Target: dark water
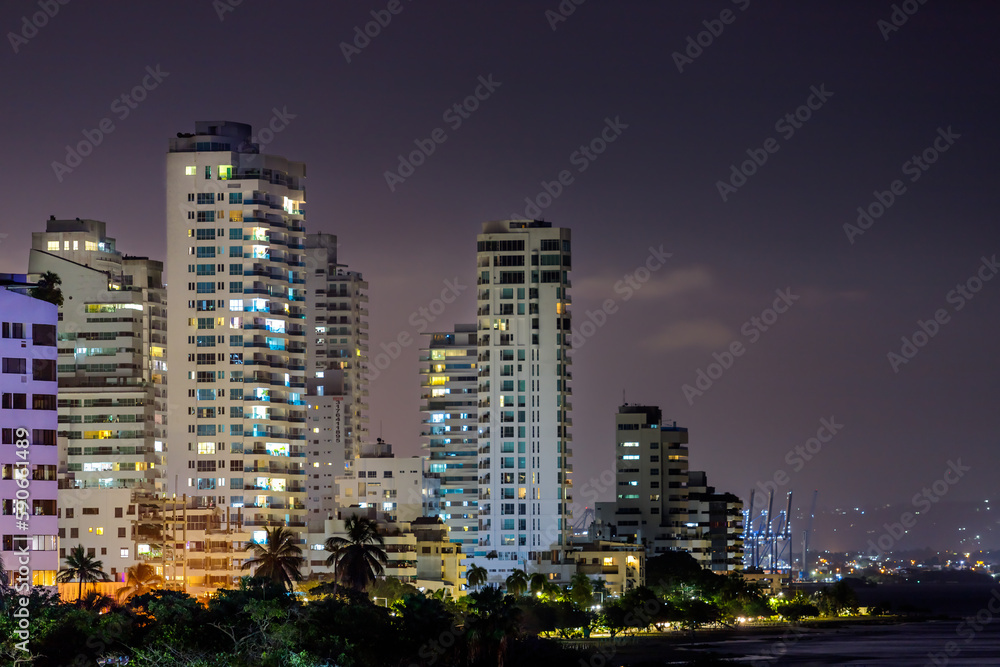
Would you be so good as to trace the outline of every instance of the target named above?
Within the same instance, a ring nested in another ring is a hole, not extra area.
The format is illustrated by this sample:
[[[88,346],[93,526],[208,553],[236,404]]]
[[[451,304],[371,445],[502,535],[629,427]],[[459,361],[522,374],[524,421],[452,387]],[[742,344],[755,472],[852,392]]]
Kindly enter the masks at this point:
[[[934,666],[1000,666],[1000,614],[991,614],[995,619],[981,615],[986,624],[957,621],[937,621],[873,627],[861,626],[824,630],[791,631],[782,636],[752,637],[690,645],[683,652],[695,657],[713,655],[731,660],[738,665],[797,666],[849,665],[859,667]]]

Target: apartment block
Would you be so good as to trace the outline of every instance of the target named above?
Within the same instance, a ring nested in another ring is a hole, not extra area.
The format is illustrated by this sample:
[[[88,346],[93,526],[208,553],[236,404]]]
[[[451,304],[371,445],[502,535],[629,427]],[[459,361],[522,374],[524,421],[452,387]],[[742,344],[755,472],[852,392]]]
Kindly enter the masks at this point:
[[[502,581],[514,568],[544,569],[561,564],[571,533],[571,382],[570,363],[571,315],[570,310],[571,230],[554,227],[550,223],[532,220],[503,220],[484,223],[477,241],[477,342],[478,376],[479,540],[474,561],[488,570],[491,581]]]
[[[64,303],[59,309],[58,341],[59,417],[59,512],[60,558],[78,544],[101,561],[114,581],[124,581],[125,569],[138,562],[131,528],[137,512],[131,495],[137,491],[155,491],[163,469],[167,407],[166,368],[166,296],[160,262],[140,257],[123,256],[115,247],[115,239],[107,237],[105,222],[90,220],[57,220],[50,218],[44,232],[33,232],[28,270],[33,274],[53,272],[60,276]]]
[[[172,360],[168,376],[171,389],[171,417],[168,426],[167,474],[162,488],[169,495],[186,495],[193,507],[211,509],[221,516],[238,509],[253,541],[263,541],[266,527],[287,526],[305,542],[306,518],[306,367],[305,164],[261,152],[248,125],[226,121],[199,121],[193,133],[181,133],[169,142],[166,164],[167,272],[170,288],[168,343]],[[213,569],[206,540],[191,540],[188,547],[207,567],[183,581],[190,593],[211,590],[218,578],[229,576],[228,568]],[[238,534],[220,533],[215,539],[231,543],[234,554],[245,546]]]
[[[440,477],[440,508],[438,516],[450,527],[450,539],[468,553],[473,553],[478,545],[478,409],[478,353],[476,324],[459,324],[451,331],[427,333],[427,345],[420,353],[422,432],[423,445],[429,473]]]
[[[57,479],[58,452],[57,443],[57,354],[56,339],[57,307],[53,304],[4,288],[10,282],[5,279],[0,286],[0,398],[0,497],[3,503],[0,518],[0,555],[9,574],[10,584],[54,585],[56,574],[60,566],[58,550]],[[30,568],[30,576],[19,572],[21,565]]]
[[[307,311],[306,324],[308,335],[307,358],[307,378],[332,379],[340,384],[343,399],[340,406],[341,416],[342,453],[338,453],[340,468],[337,474],[343,474],[343,463],[359,455],[361,445],[368,442],[368,302],[368,284],[361,274],[338,262],[337,238],[334,234],[307,234],[305,239]]]

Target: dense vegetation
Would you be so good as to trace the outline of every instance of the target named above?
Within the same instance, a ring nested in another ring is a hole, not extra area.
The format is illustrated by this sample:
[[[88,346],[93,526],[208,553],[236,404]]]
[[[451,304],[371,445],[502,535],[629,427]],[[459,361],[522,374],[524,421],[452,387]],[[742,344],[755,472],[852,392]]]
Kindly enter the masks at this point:
[[[205,604],[180,592],[154,589],[158,582],[147,571],[132,571],[128,592],[115,600],[91,593],[65,601],[36,589],[26,601],[30,620],[30,638],[26,646],[38,667],[61,665],[127,664],[131,667],[286,667],[428,665],[578,665],[588,654],[563,647],[557,638],[582,638],[598,633],[615,637],[643,630],[672,628],[690,630],[709,624],[731,624],[738,618],[782,616],[790,620],[824,611],[833,615],[856,606],[850,587],[836,585],[814,601],[803,597],[769,600],[739,575],[724,577],[704,572],[685,554],[649,560],[648,586],[635,589],[618,598],[606,598],[600,584],[578,574],[565,589],[519,571],[506,581],[506,591],[486,584],[479,571],[472,572],[472,593],[458,601],[436,594],[426,594],[396,580],[381,578],[367,584],[364,593],[349,585],[305,583],[293,594],[287,586],[297,573],[284,574],[281,567],[260,567],[235,590],[222,590]],[[0,621],[0,664],[29,657],[16,648],[20,601],[7,589]],[[359,584],[356,573],[341,580]],[[259,551],[257,558],[267,562],[267,554]],[[90,581],[96,574],[86,567]]]

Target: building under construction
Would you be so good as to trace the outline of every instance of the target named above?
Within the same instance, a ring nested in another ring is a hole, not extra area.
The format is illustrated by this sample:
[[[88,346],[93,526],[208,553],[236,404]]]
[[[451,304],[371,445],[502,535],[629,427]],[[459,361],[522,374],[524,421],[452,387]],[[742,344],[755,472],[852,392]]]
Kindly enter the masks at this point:
[[[137,558],[153,567],[163,579],[164,588],[181,591],[197,597],[209,595],[221,587],[237,587],[241,576],[248,573],[240,569],[243,561],[248,557],[245,547],[255,536],[245,523],[241,508],[196,506],[195,498],[153,493],[134,493],[133,500],[137,507],[137,515],[134,521],[133,534]]]

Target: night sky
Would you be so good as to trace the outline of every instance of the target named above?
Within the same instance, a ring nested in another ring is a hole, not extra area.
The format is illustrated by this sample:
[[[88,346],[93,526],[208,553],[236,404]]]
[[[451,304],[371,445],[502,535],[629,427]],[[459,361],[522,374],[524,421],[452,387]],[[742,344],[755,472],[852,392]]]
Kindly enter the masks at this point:
[[[68,3],[34,31],[38,2],[9,0],[0,7],[3,183],[0,271],[25,271],[30,238],[49,216],[104,219],[122,251],[164,258],[164,156],[169,138],[203,120],[232,120],[281,129],[258,137],[270,152],[308,163],[307,229],[338,234],[342,261],[369,279],[371,356],[401,333],[418,334],[417,317],[452,282],[474,285],[476,236],[483,220],[525,216],[529,198],[541,206],[527,213],[573,229],[573,319],[583,342],[573,354],[574,483],[578,511],[615,493],[599,476],[613,467],[614,415],[622,400],[655,404],[690,430],[691,468],[707,470],[714,486],[747,497],[752,486],[778,475],[780,493],[793,489],[799,507],[819,488],[821,507],[860,507],[891,503],[913,509],[913,496],[942,478],[952,461],[970,469],[946,485],[946,501],[997,499],[1000,284],[994,259],[998,256],[998,6],[988,2],[901,2],[874,2],[582,2],[531,2],[251,2]],[[418,345],[411,345],[371,383],[371,429],[407,456],[420,453]],[[475,321],[474,289],[467,289],[430,327]],[[435,148],[412,173],[386,180],[417,143]],[[359,48],[351,45],[374,12],[389,23]],[[78,164],[65,147],[88,141],[101,140]],[[836,425],[805,450],[825,420]],[[603,326],[581,328],[590,311]],[[652,248],[671,257],[648,264]],[[858,225],[860,206],[874,215]]]

